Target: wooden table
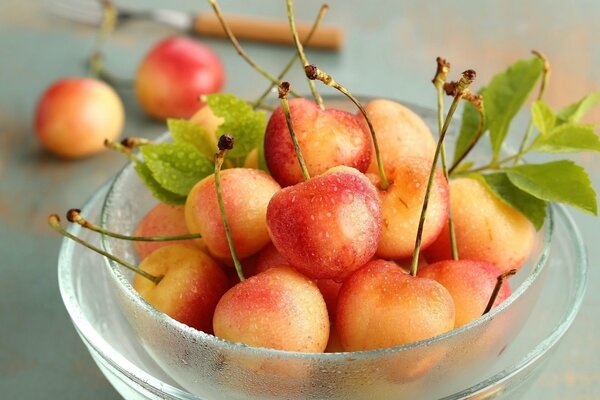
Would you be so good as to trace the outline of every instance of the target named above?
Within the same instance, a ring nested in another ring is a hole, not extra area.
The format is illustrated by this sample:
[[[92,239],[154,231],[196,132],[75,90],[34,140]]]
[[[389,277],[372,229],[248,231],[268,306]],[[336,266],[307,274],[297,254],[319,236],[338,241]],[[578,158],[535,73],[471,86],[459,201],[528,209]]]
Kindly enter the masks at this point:
[[[49,15],[43,1],[1,0],[0,5],[0,260],[0,388],[3,398],[119,398],[96,367],[73,329],[59,295],[55,270],[60,238],[46,226],[46,215],[80,205],[124,164],[120,155],[107,152],[75,163],[57,159],[40,150],[32,131],[32,116],[36,100],[45,87],[61,76],[86,74],[85,59],[92,48],[94,29]],[[480,2],[460,0],[451,2],[367,1],[332,1],[326,21],[346,27],[346,45],[341,53],[310,52],[311,59],[357,93],[396,98],[431,107],[435,104],[431,83],[436,55],[450,59],[456,72],[469,68],[477,70],[483,83],[493,74],[535,48],[546,53],[555,69],[547,95],[548,102],[555,107],[563,106],[600,87],[600,54],[597,43],[600,33],[600,3],[588,0],[568,2],[537,0],[526,1]],[[600,342],[598,338],[600,299],[600,272],[596,264],[600,256],[598,220],[574,212],[589,249],[590,267],[589,290],[578,318],[549,365],[530,392],[530,398],[559,399],[600,399]],[[141,57],[155,41],[176,31],[149,23],[132,23],[113,36],[106,47],[107,62],[114,73],[131,78]],[[250,99],[262,91],[266,82],[240,60],[227,41],[205,40],[224,60],[228,75],[226,90]],[[163,124],[150,121],[140,112],[131,91],[121,90],[128,117],[124,134],[153,138],[166,129]],[[222,8],[233,13],[285,17],[284,1],[223,1]],[[278,71],[292,50],[288,48],[246,44],[245,49],[269,71]],[[596,189],[600,188],[600,169],[597,155],[583,154],[576,158],[590,170]],[[311,21],[320,4],[317,0],[297,2],[299,18]],[[210,8],[203,1],[169,1],[173,9],[190,10]],[[157,8],[164,2],[133,0],[121,3]],[[596,109],[588,122],[600,123],[600,110]],[[299,70],[288,77],[303,86]]]

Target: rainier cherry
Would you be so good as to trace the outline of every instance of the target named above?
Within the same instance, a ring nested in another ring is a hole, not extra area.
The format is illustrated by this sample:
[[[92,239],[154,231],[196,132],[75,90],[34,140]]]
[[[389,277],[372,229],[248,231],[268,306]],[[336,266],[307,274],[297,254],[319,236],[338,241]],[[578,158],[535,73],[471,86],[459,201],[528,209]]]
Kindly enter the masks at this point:
[[[372,143],[368,132],[357,117],[347,112],[334,109],[321,110],[315,103],[303,98],[289,100],[290,114],[299,146],[311,176],[320,174],[337,165],[346,165],[357,169],[362,172],[366,171],[371,161]],[[283,186],[289,186],[302,181],[303,177],[299,163],[296,159],[294,149],[283,110],[279,107],[273,113],[269,121],[265,135],[264,149],[267,165],[273,177]]]
[[[332,279],[317,279],[315,281],[326,303],[330,320],[333,322],[335,317],[338,293],[342,284]],[[255,266],[255,273],[260,273],[274,266],[289,265],[288,261],[282,256],[272,243],[264,248],[258,255]]]
[[[534,243],[535,229],[529,220],[520,213],[494,195],[480,182],[474,179],[463,178],[450,181],[450,200],[452,207],[452,216],[454,221],[458,253],[461,258],[486,261],[493,264],[503,272],[521,267],[530,253]],[[449,233],[446,225],[438,238],[424,253],[429,262],[433,262],[451,258],[451,251]]]
[[[366,112],[369,117],[376,132],[386,175],[392,176],[396,168],[396,163],[406,157],[420,157],[432,161],[435,151],[436,143],[428,127],[420,117],[408,108],[396,102],[385,99],[377,99],[371,101],[364,106]],[[378,170],[377,162],[374,156],[369,167],[368,172],[376,174]],[[359,112],[358,117],[365,119]]]
[[[262,248],[270,241],[266,223],[267,206],[275,193],[279,191],[280,187],[269,175],[260,170],[240,168],[225,169],[221,174],[221,181],[223,201],[228,217],[235,248],[240,258],[244,258],[258,252]],[[207,247],[209,252],[218,259],[231,260],[231,256],[217,200],[214,174],[198,182],[192,189],[188,195],[185,207],[185,216],[189,232],[199,232],[202,236],[202,241]]]
[[[322,296],[315,283],[288,266],[280,266],[271,268],[239,283],[223,295],[216,308],[213,322],[215,335],[234,342],[241,342],[248,345],[289,351],[308,352],[323,352],[327,344],[329,335],[329,322],[326,306]]]
[[[336,327],[344,351],[356,351],[390,347],[427,339],[453,329],[455,322],[455,311],[452,298],[444,287],[431,279],[416,277],[406,273],[396,264],[390,261],[376,260],[369,263],[345,280],[339,293],[337,306]]]
[[[116,139],[120,135],[124,122],[124,110],[121,100],[113,89],[104,82],[89,78],[66,78],[56,82],[45,91],[39,99],[35,113],[35,130],[40,143],[44,148],[61,157],[70,158],[77,158],[89,156],[104,149],[104,141]]]
[[[331,169],[325,173],[293,186],[285,188],[275,194],[268,205],[267,214],[267,224],[273,244],[289,264],[313,279],[331,278],[337,280],[342,280],[352,272],[368,262],[375,253],[381,232],[381,211],[376,189],[362,173],[350,167],[340,166]]]
[[[160,311],[185,324],[208,333],[212,333],[212,317],[218,301],[229,287],[229,282],[224,272],[213,259],[195,246],[178,244],[160,248],[149,255],[140,264],[139,268],[155,276],[163,276],[158,285],[139,275],[134,276],[133,286],[145,300]]]
[[[431,161],[426,159],[413,157],[396,160],[394,174],[389,177],[390,186],[385,190],[380,188],[378,191],[381,202],[382,214],[382,233],[377,252],[378,257],[390,259],[398,259],[412,256],[428,178],[431,167]],[[447,222],[449,205],[448,183],[440,171],[436,171],[430,196],[428,209],[422,234],[422,247],[425,248],[435,241]],[[379,188],[379,178],[375,175],[370,175],[373,180]]]
[[[444,286],[449,292],[453,299],[456,310],[456,316],[455,327],[459,327],[479,317],[483,314],[495,288],[498,278],[503,273],[497,267],[487,262],[462,259],[460,260],[447,260],[428,265],[418,270],[418,276],[434,280]],[[508,282],[504,282],[493,304],[495,307],[511,295],[511,290]]]

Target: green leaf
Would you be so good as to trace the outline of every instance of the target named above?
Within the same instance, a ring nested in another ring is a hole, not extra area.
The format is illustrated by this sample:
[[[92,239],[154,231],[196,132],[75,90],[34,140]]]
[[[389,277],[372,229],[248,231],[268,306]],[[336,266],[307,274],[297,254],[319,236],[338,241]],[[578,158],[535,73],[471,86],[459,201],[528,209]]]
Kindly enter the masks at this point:
[[[539,131],[542,135],[546,135],[554,128],[556,121],[556,117],[550,107],[546,103],[541,100],[538,100],[533,103],[531,108],[532,120],[535,126]]]
[[[600,139],[592,126],[581,124],[569,123],[565,123],[554,128],[549,134],[540,136],[533,142],[531,150],[533,151],[549,153],[568,153],[586,151],[593,151],[600,152]]]
[[[214,155],[217,151],[217,141],[216,136],[208,132],[208,130],[189,120],[175,119],[167,119],[167,125],[173,139],[174,143],[186,143],[194,145],[197,149],[209,159],[213,159]]]
[[[562,160],[541,164],[527,164],[515,166],[506,170],[509,180],[520,189],[542,200],[569,204],[593,215],[597,215],[597,205],[596,194],[591,184],[589,177],[583,168],[568,160]]]
[[[483,180],[493,193],[501,200],[505,202],[521,213],[532,222],[536,230],[540,229],[544,222],[546,214],[546,202],[537,198],[515,186],[509,179],[506,173],[494,173],[488,174],[480,175]]]
[[[512,120],[524,104],[535,85],[543,70],[543,62],[539,58],[535,57],[530,59],[518,61],[512,65],[505,71],[494,76],[490,83],[481,93],[483,96],[485,104],[486,120],[487,127],[490,132],[490,137],[494,159],[498,158],[502,145],[507,134]]]
[[[224,118],[224,122],[217,128],[216,136],[219,137],[223,134],[229,134],[233,136],[235,140],[234,148],[227,155],[227,159],[231,161],[234,166],[242,166],[248,154],[254,149],[263,145],[264,134],[266,127],[266,114],[262,111],[254,111],[250,105],[245,101],[230,94],[213,94],[207,96],[207,103],[216,116]]]
[[[577,102],[570,105],[561,110],[556,114],[561,123],[568,122],[579,122],[582,117],[584,116],[587,111],[599,103],[600,103],[600,91],[596,91],[584,97]]]
[[[140,162],[135,162],[134,168],[138,175],[150,190],[154,197],[163,202],[169,204],[176,205],[180,205],[185,204],[186,197],[170,192],[162,187],[154,178],[150,170],[144,163]]]
[[[478,110],[469,102],[465,102],[461,119],[461,125],[458,138],[457,139],[455,147],[453,163],[457,161],[466,150],[474,139],[478,132],[480,115]],[[485,132],[485,125],[484,130]]]
[[[160,144],[150,144],[143,146],[140,150],[144,158],[145,164],[151,172],[153,178],[166,190],[181,196],[187,196],[192,187],[199,181],[205,177],[213,173],[214,168],[212,162],[201,153],[192,145],[188,143],[164,143]]]

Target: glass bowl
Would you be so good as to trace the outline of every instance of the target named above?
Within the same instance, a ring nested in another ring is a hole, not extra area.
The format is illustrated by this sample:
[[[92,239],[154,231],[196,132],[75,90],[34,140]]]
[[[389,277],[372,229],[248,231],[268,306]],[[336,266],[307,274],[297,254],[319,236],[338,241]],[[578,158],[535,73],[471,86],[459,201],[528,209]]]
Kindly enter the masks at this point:
[[[59,278],[63,299],[79,333],[94,359],[117,390],[127,398],[198,398],[203,399],[334,398],[461,398],[512,397],[526,388],[572,322],[579,308],[584,291],[587,264],[581,238],[572,220],[562,207],[552,206],[549,220],[538,237],[537,248],[530,260],[511,281],[514,293],[508,300],[485,316],[449,333],[425,341],[387,349],[349,353],[317,354],[294,353],[257,348],[227,342],[187,327],[158,312],[137,295],[130,284],[131,273],[110,262],[110,269],[102,267],[106,260],[69,242],[63,244],[59,261]],[[120,232],[132,232],[136,223],[155,202],[130,167],[126,166],[113,182],[102,206],[105,187],[92,199],[85,209],[86,216],[97,219],[100,214],[105,227]],[[135,263],[131,243],[104,238],[103,243],[108,251]],[[433,112],[411,106],[431,125],[435,125]],[[72,232],[94,242],[99,238],[72,226]]]

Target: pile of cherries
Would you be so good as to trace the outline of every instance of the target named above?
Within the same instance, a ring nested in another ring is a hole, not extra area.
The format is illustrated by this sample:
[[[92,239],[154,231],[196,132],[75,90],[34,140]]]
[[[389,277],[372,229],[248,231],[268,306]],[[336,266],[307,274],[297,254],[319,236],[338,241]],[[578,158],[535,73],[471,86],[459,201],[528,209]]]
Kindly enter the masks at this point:
[[[265,348],[302,352],[355,351],[389,347],[427,339],[468,323],[508,297],[512,291],[502,278],[522,266],[531,252],[536,231],[526,218],[492,194],[486,186],[475,179],[461,178],[449,182],[434,161],[438,147],[426,124],[407,107],[389,100],[374,100],[364,106],[369,122],[362,115],[325,107],[301,97],[288,100],[283,93],[281,106],[272,113],[265,132],[264,153],[270,174],[256,168],[232,168],[219,171],[228,150],[234,145],[231,137],[221,137],[215,173],[194,185],[184,207],[159,203],[139,222],[135,237],[171,236],[179,241],[137,242],[135,247],[141,262],[132,285],[148,303],[180,322],[230,341]],[[216,117],[206,105],[192,121],[202,121],[204,128],[216,130]],[[451,251],[449,223],[450,209],[459,260]],[[73,209],[68,218],[85,226],[96,228]],[[57,217],[52,215],[50,224],[61,230]],[[374,151],[374,131],[379,149]]]

